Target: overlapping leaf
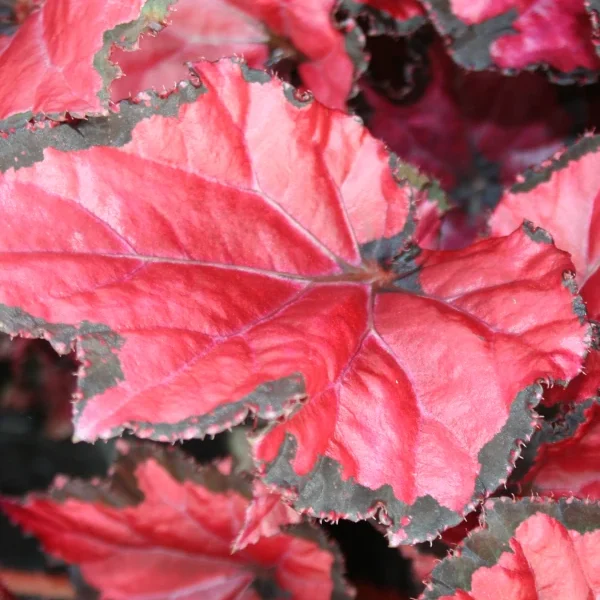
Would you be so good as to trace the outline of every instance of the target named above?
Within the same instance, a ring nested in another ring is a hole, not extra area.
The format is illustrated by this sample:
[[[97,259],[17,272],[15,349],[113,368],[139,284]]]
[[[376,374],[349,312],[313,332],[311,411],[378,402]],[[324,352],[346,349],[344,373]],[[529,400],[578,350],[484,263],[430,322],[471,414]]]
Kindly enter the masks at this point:
[[[118,100],[152,87],[170,89],[175,82],[185,78],[185,62],[202,59],[215,60],[226,56],[241,55],[253,68],[275,66],[281,59],[288,59],[296,66],[303,85],[312,91],[317,99],[331,107],[345,109],[347,99],[353,93],[357,73],[365,66],[360,32],[351,18],[347,18],[342,28],[337,26],[334,17],[335,0],[288,1],[278,0],[181,0],[170,25],[158,38],[142,40],[142,51],[132,54],[123,52],[113,55],[127,76],[113,86],[113,99]]]
[[[523,483],[527,489],[544,496],[575,496],[600,502],[600,405],[597,397],[574,406],[559,427],[544,426],[536,435],[535,444],[537,448],[535,460]]]
[[[0,600],[14,600],[14,596],[6,589],[2,583],[1,579],[0,582]]]
[[[108,600],[139,600],[151,598],[197,600],[257,600],[275,592],[293,600],[326,600],[347,598],[340,575],[341,565],[332,548],[316,530],[306,527],[260,539],[232,555],[231,547],[240,530],[249,501],[242,483],[210,466],[200,470],[174,450],[136,446],[123,448],[113,474],[107,481],[94,483],[77,481],[62,484],[49,496],[30,496],[24,504],[3,500],[3,507],[23,528],[36,534],[49,552],[70,563],[78,565],[86,582],[100,591],[100,598]]]
[[[0,215],[13,225],[1,239],[0,323],[8,333],[46,337],[63,353],[75,344],[82,365],[75,414],[76,434],[85,439],[114,436],[128,426],[141,435],[167,440],[214,433],[243,420],[250,410],[266,421],[288,416],[305,400],[307,404],[286,424],[275,426],[256,442],[255,451],[268,484],[295,491],[295,507],[313,514],[358,519],[377,512],[393,531],[405,530],[406,540],[423,539],[461,520],[460,516],[507,477],[518,442],[532,433],[530,407],[541,397],[537,379],[568,379],[578,373],[590,339],[582,308],[568,286],[569,257],[552,246],[545,233],[525,224],[506,238],[491,239],[457,252],[430,252],[406,245],[412,228],[412,199],[427,193],[427,180],[389,156],[357,121],[313,102],[299,102],[290,87],[229,61],[199,66],[203,86],[182,85],[177,93],[135,105],[123,103],[118,114],[72,127],[18,132],[4,144],[4,174],[0,188]]]
[[[23,123],[39,113],[61,119],[67,113],[74,116],[106,114],[108,106],[108,85],[119,72],[109,60],[110,49],[116,44],[131,49],[145,30],[159,28],[174,0],[134,0],[109,4],[100,0],[88,0],[83,4],[74,0],[45,0],[39,9],[32,11],[17,31],[1,48],[0,66],[3,76],[0,82],[0,128],[4,129]]]
[[[421,78],[427,82],[421,94],[398,103],[393,102],[365,80],[362,86],[364,97],[371,110],[367,123],[371,133],[383,140],[403,159],[413,163],[440,180],[444,188],[462,202],[493,206],[500,195],[500,185],[512,184],[518,174],[546,159],[562,147],[571,134],[573,120],[559,101],[557,89],[540,75],[527,73],[511,78],[494,73],[466,73],[454,65],[439,40],[428,49],[423,68],[426,72]],[[381,59],[387,61],[385,53]]]
[[[575,600],[588,600],[600,595],[600,560],[597,549],[600,538],[600,504],[590,504],[574,499],[563,499],[559,501],[525,499],[515,502],[503,498],[487,503],[485,511],[485,528],[474,533],[462,546],[459,553],[443,561],[433,572],[430,588],[422,595],[422,600],[483,600],[492,597],[511,599],[521,598],[529,600],[564,598]]]
[[[398,35],[406,35],[412,33],[421,27],[427,22],[424,8],[418,0],[342,0],[338,9],[344,11],[356,18],[360,18],[364,28],[369,35],[379,35],[383,34]]]
[[[591,318],[600,321],[600,137],[587,136],[540,168],[527,173],[521,182],[505,193],[490,220],[491,235],[505,235],[524,219],[529,219],[543,227],[552,235],[557,246],[571,254],[577,271],[577,282]],[[561,401],[583,401],[598,394],[600,390],[600,357],[597,350],[589,354],[583,373],[564,391],[556,387],[547,394],[547,402],[554,403]]]
[[[185,62],[199,59],[216,60],[225,56],[243,56],[249,66],[259,68],[263,66],[269,57],[269,34],[259,21],[254,19],[241,8],[237,8],[234,2],[226,0],[179,0],[170,16],[168,27],[157,37],[146,37],[141,40],[139,49],[134,53],[116,49],[110,57],[123,71],[124,77],[116,80],[111,87],[112,100],[118,101],[148,89],[171,89],[175,83],[187,79],[189,71]]]
[[[592,25],[583,0],[485,0],[481,2],[471,2],[467,0],[423,0],[431,13],[432,20],[440,32],[450,38],[452,55],[457,62],[466,68],[478,70],[494,68],[513,73],[518,70],[545,67],[552,79],[565,83],[596,80],[600,66],[600,60],[594,50]]]
[[[450,208],[447,204],[441,204],[436,201],[427,200],[420,203],[417,207],[417,227],[415,233],[415,239],[420,247],[433,250],[452,250],[464,248],[481,237],[487,226],[487,217],[483,211],[472,215],[461,208],[457,207]]]
[[[247,508],[243,525],[234,542],[234,548],[238,550],[256,542],[263,537],[270,537],[279,533],[282,528],[286,526],[300,523],[303,517],[284,502],[280,494],[276,493],[270,493],[266,486],[259,481],[254,481],[252,492],[252,500]]]

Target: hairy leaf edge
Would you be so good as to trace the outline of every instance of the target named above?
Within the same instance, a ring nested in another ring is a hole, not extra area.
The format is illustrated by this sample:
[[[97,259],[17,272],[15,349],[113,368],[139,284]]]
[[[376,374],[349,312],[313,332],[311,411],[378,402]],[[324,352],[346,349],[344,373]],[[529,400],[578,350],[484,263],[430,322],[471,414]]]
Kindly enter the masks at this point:
[[[462,589],[469,591],[473,574],[480,568],[493,566],[504,552],[512,552],[509,543],[519,525],[532,515],[542,512],[559,521],[569,529],[583,534],[600,528],[600,503],[592,503],[573,498],[562,498],[557,500],[535,497],[525,498],[515,502],[510,498],[505,497],[487,501],[482,521],[486,526],[471,533],[461,545],[459,554],[446,558],[435,567],[431,575],[431,581],[421,598],[425,600],[438,600],[441,596],[451,595]],[[591,517],[591,525],[587,522]]]
[[[466,24],[453,14],[450,5],[450,0],[421,0],[427,11],[432,22],[439,33],[449,39],[449,51],[456,63],[466,69],[475,71],[492,70],[511,76],[523,71],[533,72],[539,70],[544,71],[552,82],[561,85],[584,84],[594,83],[598,80],[599,72],[581,67],[570,72],[562,72],[546,63],[538,63],[529,65],[524,69],[509,69],[501,68],[493,62],[490,53],[490,47],[492,43],[502,36],[516,33],[512,26],[518,15],[515,9],[510,9],[502,14],[478,24],[470,25]]]

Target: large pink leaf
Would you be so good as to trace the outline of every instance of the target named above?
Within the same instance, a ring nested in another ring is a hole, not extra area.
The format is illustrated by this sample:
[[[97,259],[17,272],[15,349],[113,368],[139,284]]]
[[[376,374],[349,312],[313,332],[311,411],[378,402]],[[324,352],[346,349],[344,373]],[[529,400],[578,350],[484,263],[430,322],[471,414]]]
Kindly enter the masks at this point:
[[[175,82],[187,78],[185,63],[202,59],[215,60],[225,56],[242,55],[251,66],[256,68],[266,66],[270,55],[276,63],[278,57],[288,57],[299,64],[298,70],[304,86],[311,90],[319,101],[335,108],[345,109],[347,99],[352,93],[356,77],[355,70],[362,68],[362,51],[360,37],[354,21],[347,19],[344,32],[339,30],[334,20],[335,0],[292,0],[181,0],[177,6],[170,26],[156,38],[142,40],[141,51],[136,53],[116,52],[112,58],[120,65],[126,76],[113,85],[113,99],[119,100],[149,88],[171,88]]]
[[[312,513],[360,518],[385,508],[389,526],[420,540],[462,519],[460,515],[507,477],[518,442],[532,435],[530,408],[542,394],[537,379],[568,379],[578,373],[589,342],[589,329],[567,283],[572,264],[567,255],[555,249],[544,232],[525,225],[506,238],[488,240],[458,252],[430,252],[408,245],[413,224],[413,200],[427,194],[427,180],[396,160],[356,120],[312,102],[299,102],[291,87],[229,61],[199,66],[203,87],[185,85],[163,100],[151,95],[143,104],[122,103],[118,114],[78,125],[19,132],[8,139],[3,158],[6,171],[0,184],[0,216],[12,225],[1,239],[0,323],[7,333],[47,337],[63,353],[75,344],[82,365],[75,414],[76,435],[85,440],[118,435],[125,427],[163,441],[215,433],[244,419],[249,410],[272,422],[306,404],[288,423],[271,429],[255,448],[269,484],[296,491],[295,507]]]
[[[125,2],[108,3],[101,0],[87,0],[83,3],[72,0],[45,0],[39,9],[31,13],[8,43],[3,43],[0,55],[0,69],[3,74],[0,84],[0,125],[3,129],[20,124],[39,113],[61,119],[67,113],[76,116],[106,114],[108,106],[107,87],[119,72],[109,60],[110,49],[116,44],[125,47],[134,47],[138,38],[145,30],[158,28],[166,17],[169,7],[175,0],[132,0]]]
[[[485,512],[486,528],[479,531],[466,540],[457,554],[444,560],[432,573],[432,584],[420,599],[425,600],[486,600],[490,598],[537,600],[568,598],[572,600],[589,600],[600,596],[600,558],[597,553],[600,540],[600,506],[572,499],[555,502],[530,499],[513,502],[506,498],[488,502]]]
[[[450,49],[455,60],[464,67],[477,70],[496,68],[510,73],[518,70],[544,67],[552,78],[561,82],[567,82],[596,79],[600,61],[594,50],[592,25],[583,0],[483,0],[476,2],[468,0],[423,0],[430,11],[432,20],[440,32],[451,40]]]
[[[150,449],[128,448],[118,460],[111,478],[103,482],[73,482],[62,484],[51,496],[30,496],[23,505],[3,500],[2,506],[13,519],[38,537],[47,551],[67,562],[78,565],[87,583],[98,589],[102,600],[176,600],[257,600],[262,597],[261,589],[277,589],[279,593],[288,593],[291,600],[325,600],[346,598],[340,576],[340,566],[332,550],[317,531],[309,528],[273,535],[232,554],[231,547],[239,531],[249,502],[248,492],[239,481],[221,474],[218,469],[209,467],[199,470],[172,449]]]
[[[600,149],[600,137],[586,136],[568,150],[558,155],[540,168],[527,173],[521,182],[505,192],[490,220],[491,235],[505,235],[524,219],[528,219],[547,230],[553,237],[557,246],[571,254],[577,271],[577,282],[591,318],[600,321]],[[557,387],[548,393],[547,402],[554,403],[564,400],[582,401],[600,392],[600,358],[596,350],[590,354],[582,374],[564,391]]]
[[[571,134],[572,119],[560,103],[557,89],[537,74],[524,73],[516,77],[505,77],[496,73],[467,73],[455,66],[447,55],[440,41],[435,41],[428,50],[427,61],[428,82],[422,94],[411,100],[395,103],[389,100],[364,78],[361,87],[372,113],[367,122],[370,132],[383,140],[403,159],[414,164],[440,180],[444,188],[464,202],[480,196],[484,205],[494,205],[499,191],[498,183],[512,184],[518,173],[546,159],[562,147]]]

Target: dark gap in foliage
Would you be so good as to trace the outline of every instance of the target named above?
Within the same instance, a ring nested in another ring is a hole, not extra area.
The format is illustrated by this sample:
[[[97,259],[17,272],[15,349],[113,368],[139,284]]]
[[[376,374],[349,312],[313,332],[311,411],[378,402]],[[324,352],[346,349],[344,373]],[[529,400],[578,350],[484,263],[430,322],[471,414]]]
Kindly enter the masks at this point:
[[[180,445],[183,451],[192,457],[201,464],[207,464],[217,459],[226,457],[228,454],[228,432],[222,432],[212,439],[208,437],[201,439],[192,439],[184,441]]]
[[[382,93],[392,102],[398,104],[409,104],[418,101],[425,91],[430,80],[430,66],[428,54],[428,50],[434,35],[432,28],[426,27],[411,36],[396,38],[384,35],[368,37],[366,48],[371,58],[366,78],[375,89]]]
[[[112,461],[113,443],[99,442],[95,444],[81,442],[74,444],[70,438],[70,401],[78,366],[73,354],[59,356],[46,340],[26,340],[19,338],[12,340],[3,333],[0,337],[0,457],[0,494],[20,496],[30,492],[44,490],[51,484],[56,475],[62,474],[83,478],[105,475]],[[4,514],[0,512],[0,565],[6,568],[33,570],[49,569],[50,564],[34,538],[23,535],[20,529],[12,524]]]
[[[346,562],[346,573],[349,580],[355,584],[367,583],[380,588],[401,592],[410,597],[415,597],[419,592],[412,577],[410,561],[405,559],[397,548],[390,548],[386,539],[369,521],[353,522],[341,519],[337,524],[323,523],[323,527],[339,545]]]

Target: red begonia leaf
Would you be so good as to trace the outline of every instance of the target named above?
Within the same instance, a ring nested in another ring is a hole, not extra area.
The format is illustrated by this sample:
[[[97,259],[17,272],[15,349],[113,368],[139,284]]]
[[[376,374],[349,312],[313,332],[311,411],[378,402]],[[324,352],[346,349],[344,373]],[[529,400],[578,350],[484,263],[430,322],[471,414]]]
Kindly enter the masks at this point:
[[[235,0],[179,0],[170,14],[168,26],[157,36],[142,37],[137,52],[115,49],[111,55],[111,60],[119,65],[125,76],[114,81],[111,87],[111,96],[115,102],[148,89],[172,88],[177,82],[187,79],[189,72],[186,62],[199,59],[216,60],[225,56],[243,56],[248,65],[255,68],[263,67],[269,56],[269,34],[262,24],[237,7]]]
[[[558,247],[570,253],[577,271],[577,281],[592,318],[600,319],[600,136],[586,136],[567,150],[559,154],[540,167],[525,173],[515,185],[504,193],[490,220],[491,235],[505,235],[526,218],[549,231]]]
[[[442,219],[447,209],[446,205],[435,200],[436,199],[425,198],[416,206],[416,218],[417,222],[415,231],[414,238],[420,247],[434,250],[439,248],[439,242]]]
[[[493,72],[465,73],[451,62],[440,41],[430,45],[426,62],[429,80],[422,94],[409,101],[398,103],[391,102],[365,80],[361,85],[365,100],[372,111],[367,120],[368,127],[375,136],[384,140],[400,157],[439,179],[445,190],[462,202],[478,197],[483,205],[494,206],[501,192],[500,184],[512,184],[518,174],[546,159],[562,147],[571,134],[572,119],[560,103],[557,89],[540,74],[524,73],[516,77],[506,77]]]
[[[335,0],[297,0],[291,1],[277,0],[182,0],[173,16],[171,25],[155,39],[142,40],[142,50],[133,54],[122,52],[112,55],[127,76],[113,85],[113,98],[118,100],[149,88],[172,87],[174,82],[185,78],[184,63],[201,59],[215,60],[224,56],[243,55],[250,66],[258,68],[276,62],[281,58],[289,58],[298,64],[298,72],[304,86],[310,90],[319,101],[334,108],[345,109],[347,100],[354,92],[356,78],[365,65],[362,53],[362,35],[353,20],[349,18],[339,28],[334,19]]]
[[[546,426],[534,437],[537,450],[533,465],[522,483],[528,490],[544,496],[575,496],[600,502],[600,399],[592,398],[585,402],[575,405],[565,418],[560,427]]]
[[[15,600],[15,598],[6,588],[2,583],[1,579],[0,582],[0,600]]]
[[[465,210],[458,208],[454,208],[446,213],[442,219],[439,235],[439,249],[446,250],[460,249],[469,245],[479,238],[485,230],[487,223],[487,219],[485,213],[481,212],[474,214],[469,214]]]
[[[72,0],[46,0],[39,9],[31,13],[0,53],[0,69],[4,74],[0,84],[0,128],[5,129],[21,124],[40,113],[60,120],[67,112],[74,117],[107,113],[109,96],[107,89],[119,70],[108,60],[112,45],[133,48],[141,34],[146,30],[159,28],[174,0],[133,0],[126,2],[109,3],[99,0],[89,0],[83,3]]]
[[[2,585],[0,581],[0,600],[14,600],[14,596],[3,586]]]
[[[125,427],[163,441],[215,433],[244,419],[249,410],[274,423],[308,402],[288,423],[269,430],[254,449],[270,486],[294,489],[294,507],[300,511],[358,519],[378,512],[394,531],[405,527],[407,539],[424,539],[457,522],[505,478],[516,456],[517,442],[532,435],[531,407],[542,395],[537,379],[568,379],[577,374],[589,343],[589,327],[568,283],[572,262],[552,245],[545,233],[526,224],[506,238],[486,240],[456,253],[424,251],[408,244],[413,226],[413,199],[428,193],[427,180],[386,153],[357,120],[310,101],[300,102],[289,86],[228,61],[200,65],[201,86],[186,85],[163,99],[149,93],[146,104],[121,103],[119,114],[83,123],[15,133],[2,147],[5,171],[0,187],[0,217],[13,225],[1,239],[0,327],[12,335],[45,336],[62,353],[75,346],[82,365],[75,414],[76,435],[85,440],[118,435]]]
[[[548,71],[549,78],[562,83],[570,83],[576,81],[593,81],[597,79],[600,61],[594,49],[592,24],[583,0],[487,0],[476,2],[465,0],[423,0],[431,14],[431,18],[439,32],[450,39],[450,50],[455,60],[462,66],[469,69],[480,70],[494,68],[512,74],[516,71],[541,67]]]
[[[482,236],[487,229],[487,216],[483,211],[472,215],[458,207],[449,208],[441,207],[437,201],[427,200],[417,205],[417,224],[415,232],[415,239],[420,247],[433,250],[452,250],[464,248]]]
[[[197,600],[257,600],[269,589],[288,594],[292,600],[326,600],[346,597],[337,554],[318,531],[306,525],[262,539],[233,554],[231,547],[242,525],[250,494],[242,482],[222,474],[216,467],[198,468],[174,449],[137,446],[124,448],[109,479],[101,482],[74,481],[60,484],[50,495],[32,495],[23,504],[4,500],[2,506],[11,518],[39,538],[46,551],[69,563],[78,565],[86,582],[99,590],[103,600],[142,600],[151,598]]]
[[[355,18],[361,19],[361,25],[368,35],[380,35],[384,34],[395,35],[409,35],[421,27],[427,22],[426,13],[419,0],[342,0],[338,10],[344,10]]]
[[[577,281],[589,315],[593,319],[600,321],[600,136],[586,136],[570,148],[559,154],[540,168],[528,172],[521,181],[505,192],[489,221],[491,235],[505,235],[524,219],[530,220],[548,231],[558,247],[570,253],[577,271]],[[555,386],[546,396],[545,401],[551,404],[561,401],[582,401],[600,392],[600,357],[597,351],[592,351],[587,360],[582,374],[565,390]]]
[[[593,34],[592,40],[596,49],[597,54],[600,54],[600,0],[584,0],[585,7],[588,12],[592,26]]]
[[[246,510],[244,523],[234,543],[234,549],[239,550],[250,544],[256,543],[261,537],[270,537],[279,533],[282,527],[300,523],[302,519],[301,515],[284,502],[280,494],[270,492],[264,484],[258,480],[253,483],[252,499]]]
[[[469,513],[461,523],[443,532],[440,537],[442,542],[449,547],[454,547],[461,543],[468,535],[472,531],[480,525],[480,506],[477,510]]]
[[[490,407],[490,385],[497,364],[502,364],[506,376],[511,361],[496,354],[492,368],[481,363],[471,374],[461,366],[465,359],[452,360],[450,347],[440,355],[446,337],[438,337],[434,344],[426,344],[427,360],[415,354],[413,341],[427,338],[420,328],[424,321],[430,326],[441,317],[445,325],[433,326],[437,332],[445,326],[449,344],[472,344],[461,325],[449,333],[447,316],[458,309],[462,317],[480,315],[488,325],[477,327],[482,340],[490,339],[485,327],[504,327],[519,316],[524,288],[515,283],[522,276],[513,271],[509,281],[504,275],[490,283],[474,282],[481,272],[491,273],[501,264],[515,260],[483,242],[462,251],[440,253],[423,251],[416,260],[420,297],[405,294],[376,296],[371,315],[374,329],[366,328],[358,344],[353,344],[353,354],[340,383],[309,394],[312,400],[286,423],[262,435],[256,443],[256,458],[265,463],[264,476],[267,482],[296,491],[295,508],[322,517],[363,518],[383,510],[382,522],[392,522],[394,544],[428,538],[429,532],[459,522],[457,516],[473,508],[473,495],[490,494],[504,480],[506,447],[498,448],[512,435],[490,438],[469,457],[469,446],[489,425],[490,412],[480,422],[475,414],[460,418],[463,393],[469,398],[484,397]],[[523,232],[519,230],[506,240],[517,251],[515,257],[525,250]],[[384,399],[398,395],[415,403],[409,414],[407,405],[385,404]],[[523,428],[518,436],[522,441],[531,435],[533,424],[518,417]],[[529,354],[538,343],[527,334],[529,350],[514,350],[513,356]],[[509,302],[515,307],[498,320],[498,309]],[[496,291],[507,288],[497,301],[486,291],[490,285]],[[365,469],[363,457],[376,455],[379,461]],[[505,412],[507,432],[517,423]],[[474,490],[470,474],[480,469]],[[335,411],[335,418],[326,421],[322,416]],[[504,456],[501,467],[491,456]],[[448,486],[447,473],[453,472],[453,484]],[[398,314],[403,314],[402,326],[397,325]],[[367,392],[375,401],[365,403]],[[513,447],[511,461],[519,455]],[[409,445],[412,459],[406,461]],[[394,465],[392,478],[388,465]],[[451,389],[456,381],[456,396]],[[430,369],[436,363],[435,375]]]
[[[587,357],[581,374],[574,378],[569,385],[565,388],[561,386],[556,386],[549,391],[545,396],[546,403],[551,405],[560,402],[569,404],[582,402],[594,396],[600,395],[600,352],[595,347]]]
[[[600,542],[600,505],[587,503],[576,499],[563,499],[556,501],[545,499],[525,499],[515,502],[505,497],[487,502],[484,515],[486,527],[477,531],[464,542],[455,555],[446,559],[434,569],[430,586],[422,596],[422,600],[486,600],[491,598],[535,600],[567,598],[571,600],[589,600],[600,595],[600,560],[597,547]]]

